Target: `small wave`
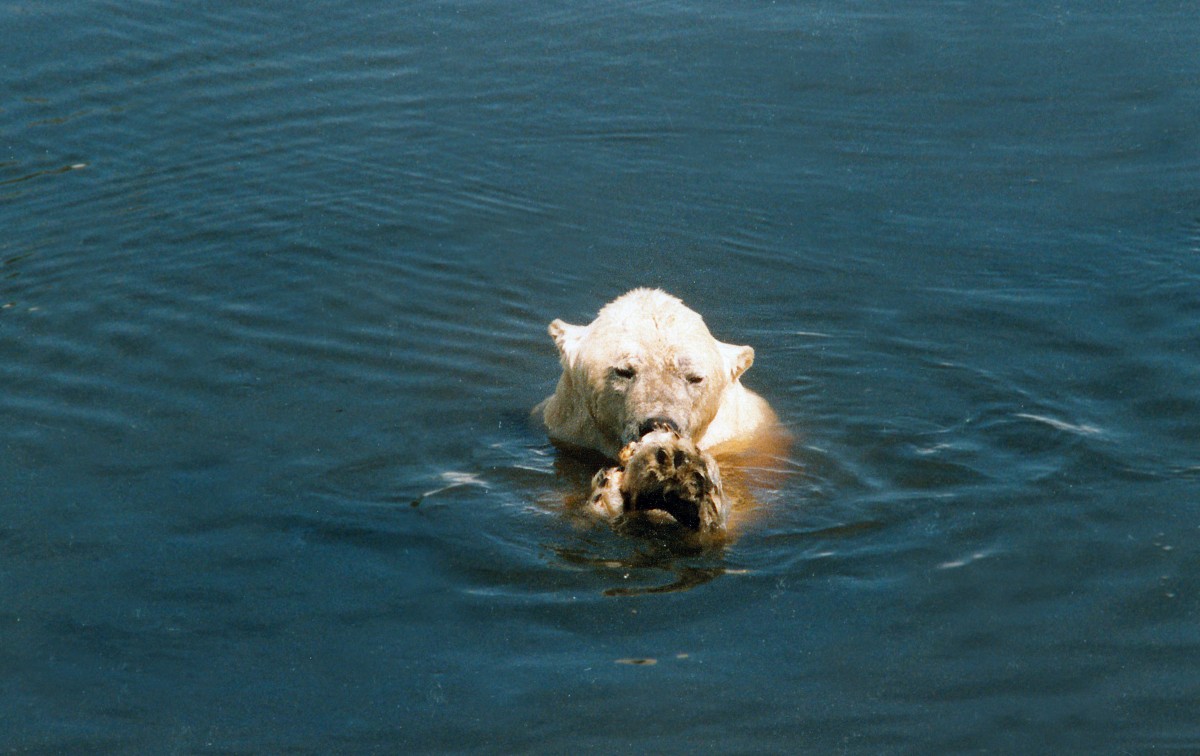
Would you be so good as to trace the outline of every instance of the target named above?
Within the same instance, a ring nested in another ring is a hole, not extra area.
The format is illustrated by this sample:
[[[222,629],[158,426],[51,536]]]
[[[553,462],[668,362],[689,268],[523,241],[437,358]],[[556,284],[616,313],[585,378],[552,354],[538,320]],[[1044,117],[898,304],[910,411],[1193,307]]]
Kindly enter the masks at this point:
[[[967,556],[957,559],[946,561],[937,565],[937,569],[942,570],[956,569],[964,567],[976,562],[990,557],[994,555],[996,551],[990,550],[983,550],[974,552]]]
[[[1015,417],[1026,419],[1041,423],[1062,431],[1074,433],[1087,436],[1099,436],[1104,434],[1103,430],[1095,426],[1084,424],[1074,424],[1053,418],[1029,413],[1015,413]]]
[[[83,169],[88,167],[88,163],[76,163],[35,171],[13,178],[0,180],[0,186],[21,183],[46,176],[53,175],[62,174]]]

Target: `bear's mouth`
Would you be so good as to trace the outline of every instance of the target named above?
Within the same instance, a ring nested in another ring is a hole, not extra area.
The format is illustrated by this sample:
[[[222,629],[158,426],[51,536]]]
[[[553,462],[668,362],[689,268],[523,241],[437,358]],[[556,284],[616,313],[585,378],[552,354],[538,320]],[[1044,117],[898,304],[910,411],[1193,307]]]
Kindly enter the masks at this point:
[[[663,416],[655,416],[642,421],[637,426],[636,433],[633,438],[625,439],[625,443],[643,439],[649,434],[660,431],[670,431],[682,436],[683,434],[678,423],[670,418]]]
[[[695,500],[689,500],[675,491],[659,489],[644,492],[637,496],[631,510],[641,512],[661,512],[671,516],[679,525],[693,531],[699,530],[701,525],[700,508]]]

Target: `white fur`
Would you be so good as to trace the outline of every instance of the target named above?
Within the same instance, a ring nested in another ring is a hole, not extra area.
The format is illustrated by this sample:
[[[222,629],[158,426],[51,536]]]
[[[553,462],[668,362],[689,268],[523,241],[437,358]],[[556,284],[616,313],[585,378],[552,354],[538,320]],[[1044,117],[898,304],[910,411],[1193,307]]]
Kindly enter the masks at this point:
[[[700,448],[708,451],[723,443],[747,438],[776,418],[765,401],[742,385],[740,377],[754,362],[753,348],[722,343],[711,335],[701,317],[678,299],[662,291],[642,288],[628,292],[603,308],[592,323],[584,327],[555,320],[547,328],[558,349],[563,372],[555,392],[533,410],[543,420],[551,438],[561,444],[593,450],[615,459],[622,445],[636,437],[639,425],[650,418],[667,417]]]

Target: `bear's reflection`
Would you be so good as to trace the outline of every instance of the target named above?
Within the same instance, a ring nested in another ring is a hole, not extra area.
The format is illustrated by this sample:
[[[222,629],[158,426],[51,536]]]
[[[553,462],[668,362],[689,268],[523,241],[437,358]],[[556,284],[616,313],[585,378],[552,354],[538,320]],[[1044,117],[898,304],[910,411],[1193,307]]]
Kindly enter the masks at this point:
[[[703,567],[678,563],[682,556],[664,543],[664,548],[653,548],[619,559],[588,554],[580,550],[561,547],[553,548],[554,553],[566,563],[612,574],[616,577],[625,578],[633,571],[660,570],[672,576],[673,580],[667,583],[645,586],[622,586],[605,589],[602,595],[615,597],[680,592],[706,584],[725,574],[736,571],[721,567]],[[646,542],[653,545],[659,542],[657,538]]]

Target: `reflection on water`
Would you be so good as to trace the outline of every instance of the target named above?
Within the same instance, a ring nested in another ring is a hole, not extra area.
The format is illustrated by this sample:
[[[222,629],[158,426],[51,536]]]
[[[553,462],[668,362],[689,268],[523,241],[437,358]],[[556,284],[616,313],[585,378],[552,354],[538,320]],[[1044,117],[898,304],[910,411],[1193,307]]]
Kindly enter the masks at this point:
[[[684,559],[677,551],[677,544],[659,540],[648,540],[647,545],[630,556],[618,558],[608,558],[588,554],[578,550],[556,547],[551,549],[556,556],[567,564],[590,568],[611,580],[618,579],[626,581],[658,572],[665,572],[673,578],[670,583],[649,586],[613,587],[603,590],[604,596],[629,596],[686,591],[710,582],[730,571],[725,567],[703,567],[682,563]]]

